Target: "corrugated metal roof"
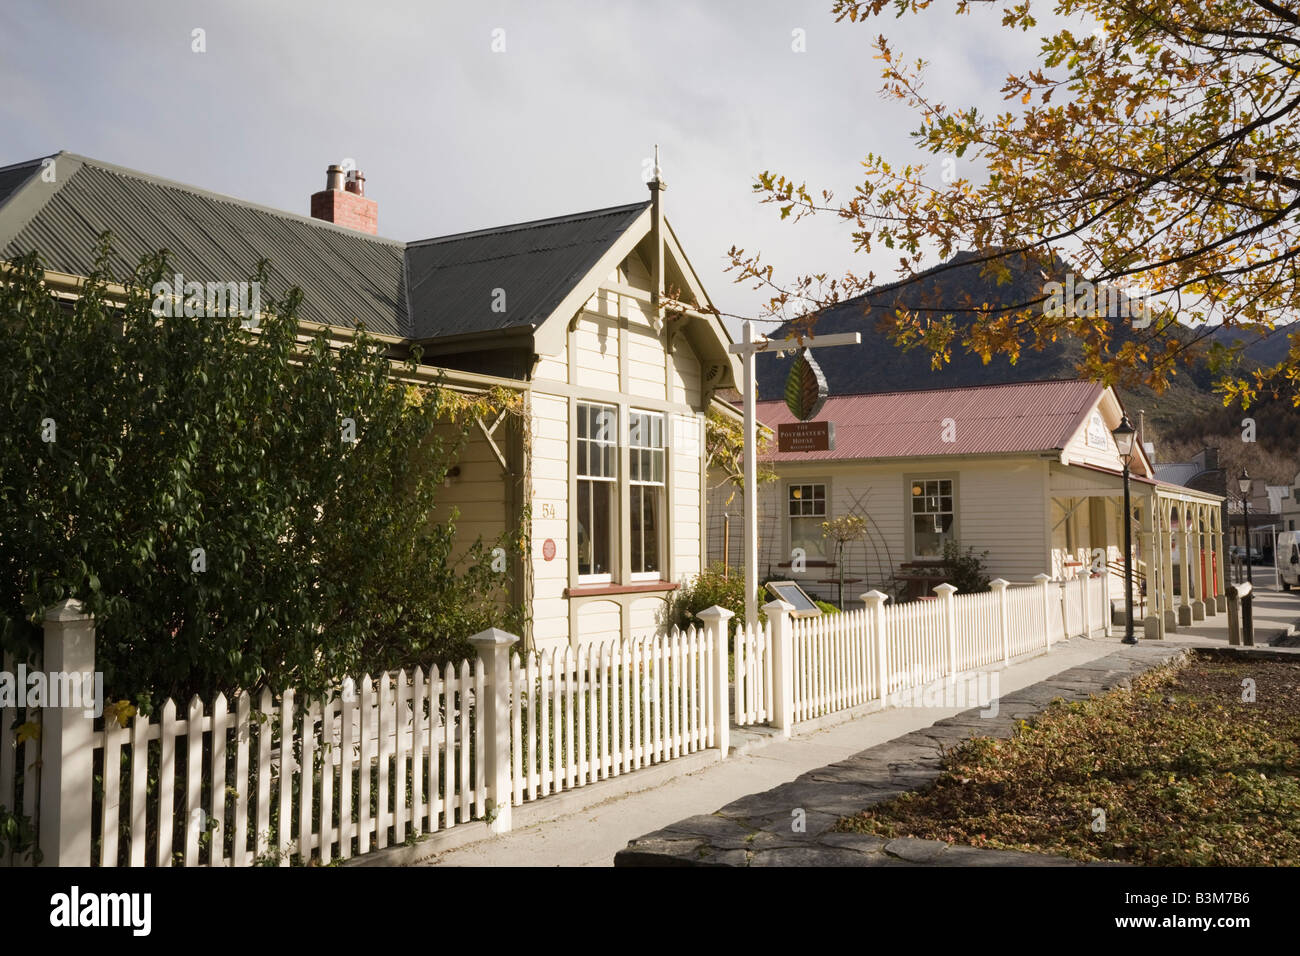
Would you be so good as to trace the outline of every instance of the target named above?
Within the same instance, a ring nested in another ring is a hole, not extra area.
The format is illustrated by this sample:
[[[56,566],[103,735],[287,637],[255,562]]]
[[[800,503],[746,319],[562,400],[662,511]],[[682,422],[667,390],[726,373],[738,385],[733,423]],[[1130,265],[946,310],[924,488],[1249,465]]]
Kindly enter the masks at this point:
[[[767,459],[778,462],[867,459],[1050,451],[1063,448],[1104,391],[1100,384],[1076,380],[1047,381],[830,397],[814,420],[835,423],[836,449],[828,452],[778,452],[774,441]],[[772,427],[797,421],[782,401],[759,402],[756,407],[759,420]],[[952,442],[944,441],[945,419],[953,419]]]
[[[57,178],[53,184],[40,181],[41,159],[0,170],[0,260],[37,250],[51,270],[84,276],[92,269],[97,235],[107,228],[115,235],[111,267],[117,279],[129,278],[140,257],[166,248],[175,271],[194,281],[240,281],[251,277],[262,257],[270,260],[269,294],[280,295],[295,285],[304,291],[300,319],[345,329],[363,323],[371,332],[420,339],[539,325],[647,208],[649,201],[404,244],[235,199],[65,152],[57,154]],[[493,311],[495,289],[505,290],[505,312]]]
[[[252,277],[261,258],[270,259],[268,293],[279,296],[295,285],[304,291],[300,319],[348,329],[363,322],[370,331],[401,336],[408,330],[402,244],[147,176],[65,153],[58,156],[58,181],[54,184],[30,183],[29,190],[43,185],[49,192],[33,216],[13,233],[5,217],[25,215],[19,208],[31,198],[21,194],[0,208],[0,237],[8,237],[0,256],[8,259],[36,249],[49,269],[84,276],[92,269],[97,234],[108,228],[115,236],[111,267],[117,279],[129,278],[141,256],[166,248],[175,271],[194,281],[241,281]]]
[[[4,203],[30,176],[40,168],[40,160],[33,160],[0,169],[0,204]]]
[[[1203,470],[1200,465],[1193,463],[1167,463],[1154,465],[1156,476],[1159,481],[1177,485],[1184,486]]]
[[[415,339],[540,324],[650,204],[644,202],[422,241],[408,246],[406,256]],[[494,311],[498,288],[503,291],[505,311]]]

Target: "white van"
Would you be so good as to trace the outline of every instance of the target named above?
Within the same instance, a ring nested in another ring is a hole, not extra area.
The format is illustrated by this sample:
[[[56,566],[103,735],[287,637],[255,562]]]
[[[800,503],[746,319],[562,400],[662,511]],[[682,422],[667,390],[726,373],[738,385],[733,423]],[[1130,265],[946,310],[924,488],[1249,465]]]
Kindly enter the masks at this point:
[[[1293,587],[1300,587],[1300,531],[1286,531],[1278,533],[1275,550],[1275,560],[1277,565],[1279,580],[1284,591],[1288,591]]]

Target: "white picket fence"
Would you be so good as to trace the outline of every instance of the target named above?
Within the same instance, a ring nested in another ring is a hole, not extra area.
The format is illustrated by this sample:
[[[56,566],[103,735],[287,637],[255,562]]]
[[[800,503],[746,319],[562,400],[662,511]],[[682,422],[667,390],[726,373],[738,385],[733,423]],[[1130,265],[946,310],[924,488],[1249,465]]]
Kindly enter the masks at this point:
[[[713,747],[728,747],[724,610],[717,608],[709,628],[525,654],[506,653],[516,637],[495,630],[470,638],[479,648],[477,660],[345,682],[337,695],[305,702],[291,689],[275,700],[270,691],[215,698],[209,708],[196,696],[183,709],[169,699],[154,719],[137,714],[124,726],[61,707],[47,712],[0,708],[0,805],[32,818],[46,863],[105,866],[225,866],[323,864],[404,843],[409,837],[482,820],[508,830],[511,807]],[[45,657],[62,660],[66,629],[47,620]],[[41,736],[16,747],[15,726],[40,721]],[[53,767],[60,785],[43,794],[41,777]],[[0,857],[0,865],[30,865],[34,855]],[[93,670],[93,652],[79,667]]]
[[[793,673],[793,720],[797,722],[864,703],[873,698],[876,685],[875,660],[870,651],[870,627],[865,610],[853,610],[840,614],[790,620]]]
[[[1013,586],[1002,580],[993,581],[991,592],[959,594],[948,584],[936,587],[937,597],[898,605],[887,604],[885,595],[875,591],[863,596],[866,608],[806,618],[792,618],[777,601],[766,606],[768,623],[754,630],[737,623],[733,640],[737,724],[794,724],[922,687],[939,679],[1048,651],[1052,643],[1068,636],[1095,635],[1106,630],[1108,599],[1104,577],[1052,583],[1044,573],[1030,586]],[[782,672],[790,671],[789,708],[783,707]],[[780,659],[788,642],[789,664]]]
[[[511,654],[511,761],[512,796],[514,805],[626,773],[716,745],[715,656],[707,632],[694,628],[630,641],[619,640],[527,655],[526,662]]]
[[[1109,578],[1106,574],[1090,575],[1084,574],[1060,583],[1062,623],[1065,633],[1072,635],[1082,635],[1093,636],[1106,629],[1110,616]]]
[[[770,653],[771,632],[769,624],[750,627],[737,620],[734,630],[732,659],[734,698],[733,721],[741,726],[767,722],[770,716],[769,705],[772,695],[772,657]]]
[[[893,607],[879,591],[864,595],[866,608],[796,620],[779,601],[768,605],[765,626],[736,626],[728,643],[728,611],[714,607],[700,614],[705,627],[520,655],[509,650],[517,638],[494,629],[473,637],[479,657],[438,667],[367,676],[324,699],[303,700],[293,691],[190,700],[184,708],[169,700],[153,718],[138,714],[124,726],[63,707],[45,714],[12,707],[0,709],[0,805],[32,820],[47,862],[105,866],[232,866],[328,863],[404,843],[411,837],[483,820],[496,830],[510,829],[510,808],[710,748],[727,753],[732,715],[738,725],[768,723],[788,734],[793,724],[874,701],[947,677],[1048,650],[1053,640],[1104,629],[1109,609],[1104,577],[1052,584],[1041,574],[1033,587],[1013,587],[995,580],[992,592],[960,595],[940,584],[936,598]],[[75,671],[93,671],[93,622],[67,601],[46,622],[45,657]],[[0,865],[33,862],[7,853]]]

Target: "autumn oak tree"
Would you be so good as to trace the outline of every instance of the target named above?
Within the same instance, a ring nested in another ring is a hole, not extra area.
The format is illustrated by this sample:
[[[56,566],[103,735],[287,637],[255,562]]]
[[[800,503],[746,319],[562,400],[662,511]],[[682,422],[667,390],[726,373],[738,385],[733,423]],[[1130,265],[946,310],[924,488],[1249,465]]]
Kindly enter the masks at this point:
[[[1005,110],[994,115],[933,100],[924,88],[925,62],[906,60],[882,34],[872,41],[883,70],[883,95],[906,104],[919,119],[912,141],[938,161],[900,165],[881,155],[866,156],[863,180],[843,199],[788,175],[764,171],[753,186],[762,201],[777,205],[782,219],[828,214],[849,226],[855,251],[892,250],[899,255],[888,330],[898,346],[928,348],[939,368],[961,347],[988,360],[996,352],[1016,356],[1068,334],[1084,347],[1079,373],[1112,384],[1164,388],[1179,366],[1205,356],[1216,371],[1224,403],[1250,403],[1265,394],[1284,395],[1300,405],[1300,337],[1281,327],[1295,316],[1299,178],[1296,155],[1300,93],[1300,13],[1268,0],[1055,0],[1036,65],[1004,80]],[[1042,272],[1044,284],[1068,271],[1098,288],[1117,288],[1149,311],[1120,317],[1103,302],[1053,301],[1049,290],[1020,302],[930,302],[917,276],[961,250],[975,250],[985,275],[1005,284],[1014,266]],[[782,279],[761,256],[733,247],[730,266],[738,278],[771,288],[764,314],[795,319],[796,330],[812,335],[820,309],[879,286],[875,274],[811,275]],[[1290,352],[1277,366],[1248,371],[1208,335],[1218,321],[1257,334],[1290,334]],[[832,13],[846,26],[921,14],[932,0],[835,0]],[[1034,31],[1045,6],[1028,0],[961,0],[955,15],[999,14],[1005,30]],[[792,316],[792,305],[805,302],[803,316]]]

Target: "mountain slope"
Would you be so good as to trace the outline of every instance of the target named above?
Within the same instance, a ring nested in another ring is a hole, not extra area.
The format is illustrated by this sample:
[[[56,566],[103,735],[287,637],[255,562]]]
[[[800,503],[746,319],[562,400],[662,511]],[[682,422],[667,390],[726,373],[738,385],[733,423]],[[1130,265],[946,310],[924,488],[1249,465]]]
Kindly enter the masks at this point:
[[[877,323],[891,314],[896,299],[958,308],[972,301],[1012,305],[1042,296],[1045,278],[1038,269],[1024,266],[1012,269],[1012,282],[1001,286],[981,275],[973,253],[960,253],[950,261],[952,267],[921,280],[916,286],[903,290],[890,286],[829,308],[816,320],[816,335],[855,331],[862,335],[861,345],[814,350],[814,357],[824,372],[832,394],[954,387],[1079,377],[1076,366],[1083,354],[1078,341],[1064,337],[1041,350],[1025,349],[1014,364],[1006,355],[995,355],[987,365],[960,347],[954,348],[951,362],[938,371],[932,369],[930,352],[920,347],[905,352],[893,345]],[[1163,394],[1157,396],[1151,389],[1120,390],[1120,396],[1136,425],[1139,410],[1144,411],[1148,439],[1169,435],[1192,441],[1200,434],[1240,431],[1241,409],[1227,410],[1213,390],[1213,375],[1203,361],[1190,368],[1180,368]],[[1300,435],[1300,418],[1286,401],[1274,401],[1251,410],[1262,441],[1291,443],[1287,453],[1294,454],[1294,438]],[[1212,336],[1225,344],[1246,340],[1246,361],[1274,363],[1284,356],[1290,343],[1284,330],[1261,340],[1241,330],[1217,330]],[[780,399],[792,357],[760,352],[756,361],[759,399]],[[1121,341],[1132,332],[1125,323],[1116,329],[1116,339]],[[771,334],[776,339],[788,334],[788,323]],[[972,320],[956,314],[959,330]],[[1179,332],[1191,337],[1191,329]]]

